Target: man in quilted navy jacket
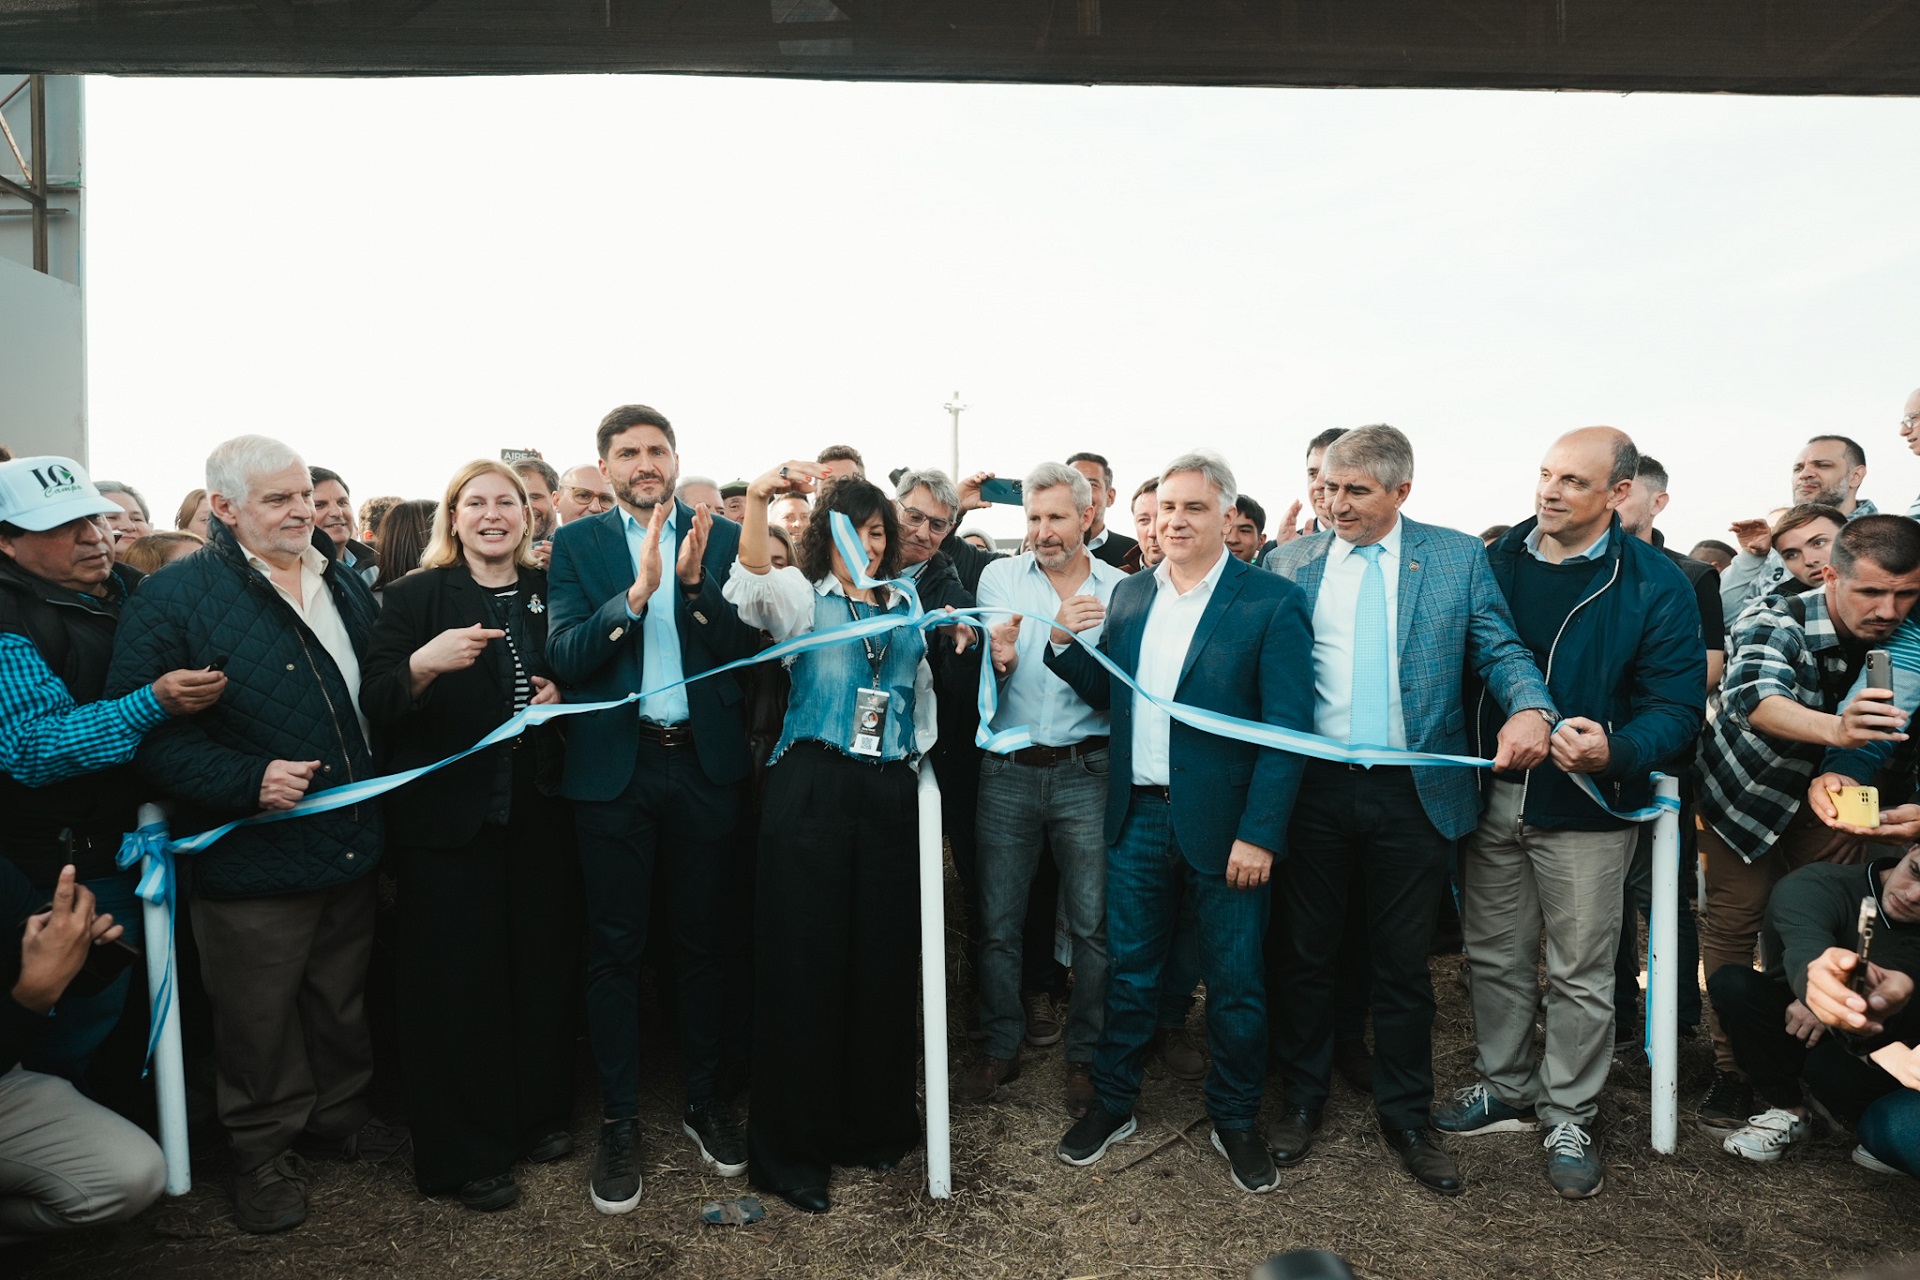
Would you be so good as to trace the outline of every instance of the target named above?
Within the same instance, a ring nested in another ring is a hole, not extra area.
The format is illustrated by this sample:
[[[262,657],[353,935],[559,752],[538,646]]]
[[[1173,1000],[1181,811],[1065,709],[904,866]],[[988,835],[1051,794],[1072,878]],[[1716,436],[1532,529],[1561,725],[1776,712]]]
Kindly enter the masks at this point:
[[[288,810],[304,796],[375,774],[366,725],[358,709],[359,671],[377,608],[365,584],[330,555],[325,534],[314,530],[313,483],[306,464],[290,447],[263,436],[224,441],[208,456],[209,544],[147,579],[124,608],[107,687],[124,693],[167,670],[224,666],[229,681],[221,702],[199,715],[173,718],[145,738],[135,760],[142,773],[177,802],[172,828],[179,835],[264,810]],[[378,801],[291,821],[241,828],[191,861],[192,919],[213,1014],[219,1113],[232,1145],[236,1219],[249,1232],[281,1231],[305,1221],[310,1172],[295,1146],[360,1161],[386,1159],[406,1149],[406,1133],[372,1116],[366,1097],[373,1061],[363,1000],[375,919],[374,869],[383,845]]]

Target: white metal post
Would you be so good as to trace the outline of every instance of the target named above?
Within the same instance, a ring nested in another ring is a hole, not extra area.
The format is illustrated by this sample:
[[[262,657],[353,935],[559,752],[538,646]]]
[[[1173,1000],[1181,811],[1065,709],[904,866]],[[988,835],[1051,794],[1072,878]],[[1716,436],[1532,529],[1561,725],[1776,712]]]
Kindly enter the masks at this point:
[[[172,924],[165,903],[143,902],[145,949],[150,1005],[159,993],[170,971],[176,974],[161,1021],[151,1067],[156,1091],[160,1143],[166,1164],[166,1190],[169,1195],[184,1196],[191,1188],[190,1159],[179,1015],[177,964]],[[157,805],[141,805],[137,820],[142,827],[165,821],[164,813]],[[143,859],[142,878],[151,870],[151,857]]]
[[[922,760],[919,773],[920,890],[928,1193],[935,1198],[948,1198],[951,1193],[951,1165],[947,1006],[945,970],[944,871],[940,790],[930,761]]]
[[[1649,959],[1646,1033],[1651,1066],[1651,1142],[1657,1152],[1670,1155],[1676,1150],[1678,1097],[1677,988],[1682,976],[1676,972],[1680,861],[1678,811],[1663,808],[1654,822],[1649,919]],[[1678,779],[1662,775],[1656,783],[1656,795],[1678,802]]]

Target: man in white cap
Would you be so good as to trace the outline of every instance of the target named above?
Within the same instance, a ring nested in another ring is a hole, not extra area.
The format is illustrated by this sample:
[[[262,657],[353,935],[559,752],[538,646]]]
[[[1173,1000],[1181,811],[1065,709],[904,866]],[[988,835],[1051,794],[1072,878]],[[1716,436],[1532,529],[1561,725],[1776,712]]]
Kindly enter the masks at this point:
[[[140,574],[112,561],[112,535],[104,518],[119,512],[71,458],[41,456],[0,463],[0,809],[6,816],[0,871],[8,903],[41,914],[29,921],[21,972],[36,971],[55,936],[103,942],[109,930],[136,946],[141,916],[133,895],[134,872],[118,872],[113,861],[123,834],[134,828],[138,803],[150,797],[130,763],[143,736],[171,716],[189,715],[218,701],[226,682],[218,671],[172,670],[114,700],[102,696],[122,604]],[[130,1216],[157,1194],[157,1153],[142,1133],[83,1097],[72,1087],[124,1008],[129,978],[124,969],[82,995],[67,986],[73,975],[64,964],[48,962],[57,980],[36,998],[23,976],[10,1003],[1,997],[0,1123],[0,1239]],[[120,949],[99,947],[102,962]]]

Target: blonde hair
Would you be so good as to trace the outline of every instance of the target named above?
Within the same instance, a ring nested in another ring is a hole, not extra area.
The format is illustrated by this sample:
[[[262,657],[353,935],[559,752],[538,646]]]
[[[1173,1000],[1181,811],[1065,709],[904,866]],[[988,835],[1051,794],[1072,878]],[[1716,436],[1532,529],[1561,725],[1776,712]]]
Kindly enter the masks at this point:
[[[524,517],[527,501],[526,485],[519,475],[505,463],[494,459],[476,459],[464,465],[453,476],[434,515],[431,533],[419,566],[427,569],[451,567],[462,562],[463,552],[453,528],[453,512],[463,490],[476,479],[486,474],[506,479],[516,494],[523,510],[523,532],[515,556],[515,563],[524,568],[538,568],[538,563],[532,552],[532,522]]]
[[[183,546],[196,549],[204,545],[204,539],[190,531],[180,530],[157,530],[134,541],[120,555],[121,562],[144,573],[154,572],[182,553],[177,549]]]

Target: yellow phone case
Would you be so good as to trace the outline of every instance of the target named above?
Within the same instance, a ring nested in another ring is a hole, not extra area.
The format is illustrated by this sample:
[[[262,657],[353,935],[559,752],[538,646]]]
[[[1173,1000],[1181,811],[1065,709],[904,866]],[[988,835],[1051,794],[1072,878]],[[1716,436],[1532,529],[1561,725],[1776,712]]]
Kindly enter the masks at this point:
[[[1879,826],[1880,810],[1877,788],[1872,786],[1842,787],[1836,794],[1837,817],[1840,822],[1857,827],[1874,828]]]

